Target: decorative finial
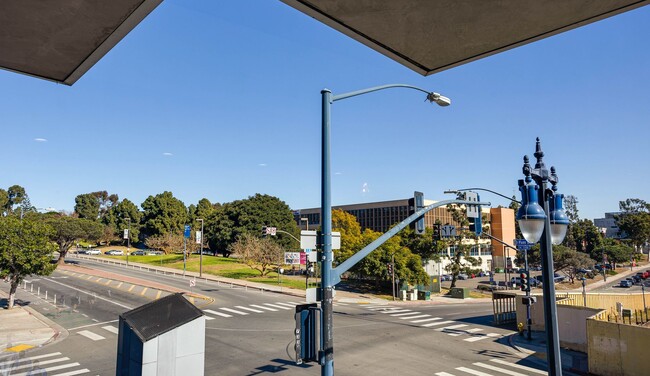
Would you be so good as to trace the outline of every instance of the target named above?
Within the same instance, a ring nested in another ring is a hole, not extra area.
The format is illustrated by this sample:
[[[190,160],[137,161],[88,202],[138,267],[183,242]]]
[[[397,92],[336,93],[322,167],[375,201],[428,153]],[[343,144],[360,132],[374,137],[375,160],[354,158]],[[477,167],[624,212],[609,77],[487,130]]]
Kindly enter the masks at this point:
[[[556,173],[556,170],[554,166],[553,165],[550,169],[550,174],[549,181],[550,183],[551,181],[553,193],[557,191],[557,184],[559,181],[559,179]]]
[[[543,151],[541,149],[541,143],[539,137],[537,137],[536,140],[536,151],[533,155],[537,158],[536,159],[535,169],[543,169],[544,167],[543,159],[544,155]]]
[[[526,183],[530,183],[532,181],[531,176],[531,169],[529,161],[529,158],[526,154],[523,159],[524,159],[524,164],[522,170],[523,174],[525,175],[525,179]]]

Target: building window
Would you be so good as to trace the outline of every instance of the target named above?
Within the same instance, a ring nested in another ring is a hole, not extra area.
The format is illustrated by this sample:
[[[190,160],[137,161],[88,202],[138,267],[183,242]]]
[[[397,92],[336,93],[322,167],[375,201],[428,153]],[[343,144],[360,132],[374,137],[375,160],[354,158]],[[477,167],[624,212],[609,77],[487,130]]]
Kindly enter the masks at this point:
[[[470,250],[470,256],[479,256],[479,247],[477,246],[472,246]]]

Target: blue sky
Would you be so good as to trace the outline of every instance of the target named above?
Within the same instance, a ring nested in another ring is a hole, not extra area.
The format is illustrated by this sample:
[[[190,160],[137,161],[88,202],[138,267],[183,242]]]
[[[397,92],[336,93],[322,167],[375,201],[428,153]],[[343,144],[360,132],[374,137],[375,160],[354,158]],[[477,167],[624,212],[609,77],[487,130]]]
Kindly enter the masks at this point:
[[[650,33],[650,7],[646,7],[434,75],[424,77],[278,1],[229,1],[167,0],[77,82],[69,87],[0,70],[1,125],[5,138],[0,153],[4,166],[0,186],[24,185],[34,206],[73,210],[76,195],[104,189],[139,204],[149,196],[169,190],[188,206],[204,197],[214,202],[228,202],[261,193],[277,196],[294,209],[320,206],[320,89],[329,88],[336,94],[389,83],[406,83],[444,94],[454,102],[445,108],[429,105],[415,90],[388,90],[334,103],[332,110],[332,143],[333,201],[334,205],[405,198],[417,190],[424,192],[426,199],[441,200],[447,188],[484,187],[510,196],[516,191],[524,154],[533,155],[536,136],[541,138],[547,166],[557,166],[560,192],[577,196],[580,217],[592,219],[618,209],[618,201],[635,197],[649,201],[650,108],[648,101],[650,54],[646,38]],[[505,200],[485,194],[482,199],[505,206]]]

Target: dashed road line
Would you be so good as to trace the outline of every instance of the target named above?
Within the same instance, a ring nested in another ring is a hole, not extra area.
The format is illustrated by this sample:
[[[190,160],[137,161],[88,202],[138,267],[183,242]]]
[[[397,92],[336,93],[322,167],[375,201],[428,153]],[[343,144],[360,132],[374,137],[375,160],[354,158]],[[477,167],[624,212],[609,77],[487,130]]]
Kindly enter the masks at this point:
[[[232,315],[227,314],[223,313],[208,309],[204,309],[203,311],[211,314],[223,317],[232,317]]]
[[[119,334],[119,329],[113,326],[107,325],[108,326],[103,326],[102,329],[106,330],[114,334]]]
[[[140,294],[142,296],[144,296],[146,292],[148,289],[147,287],[143,287],[143,288]]]
[[[106,338],[102,336],[94,333],[87,330],[83,330],[83,331],[76,332],[81,335],[94,341],[102,340]]]

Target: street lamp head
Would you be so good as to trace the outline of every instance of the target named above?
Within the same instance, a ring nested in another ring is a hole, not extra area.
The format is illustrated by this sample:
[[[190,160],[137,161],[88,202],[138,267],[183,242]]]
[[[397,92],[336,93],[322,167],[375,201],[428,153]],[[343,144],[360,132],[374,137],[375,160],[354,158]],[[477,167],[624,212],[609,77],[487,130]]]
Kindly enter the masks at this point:
[[[541,237],[544,229],[546,215],[542,207],[537,202],[537,193],[538,187],[533,183],[525,184],[523,180],[519,180],[519,188],[522,195],[522,204],[517,213],[517,218],[523,236],[529,243],[537,243]]]
[[[438,93],[433,92],[429,92],[426,99],[432,103],[436,102],[435,103],[443,107],[448,106],[452,103],[451,102],[450,98],[443,96]]]
[[[550,212],[549,220],[551,225],[551,241],[553,245],[557,245],[561,243],[565,238],[569,223],[569,220],[563,208],[563,194],[555,194],[551,201]]]

